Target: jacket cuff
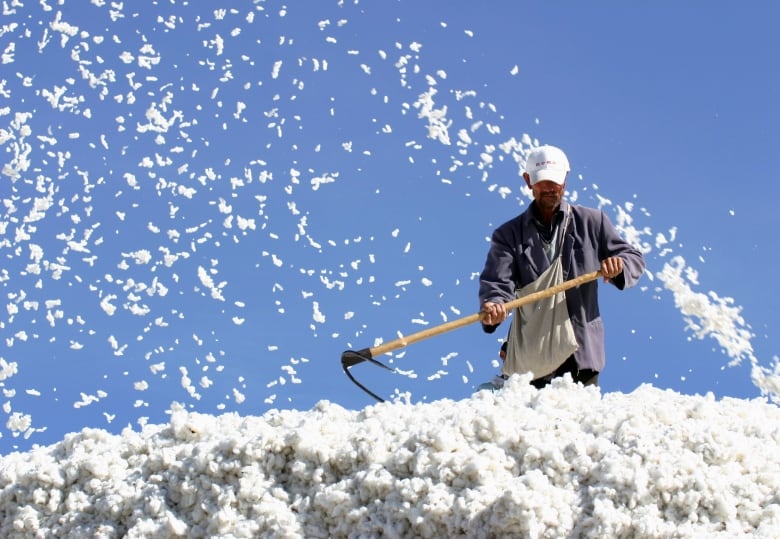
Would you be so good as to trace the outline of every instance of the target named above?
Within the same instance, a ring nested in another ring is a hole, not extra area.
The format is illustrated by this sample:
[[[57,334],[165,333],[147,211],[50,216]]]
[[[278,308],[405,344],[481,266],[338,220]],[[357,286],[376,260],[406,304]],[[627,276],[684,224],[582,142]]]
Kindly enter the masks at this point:
[[[491,334],[495,332],[499,325],[487,325],[483,323],[482,328],[485,333]]]

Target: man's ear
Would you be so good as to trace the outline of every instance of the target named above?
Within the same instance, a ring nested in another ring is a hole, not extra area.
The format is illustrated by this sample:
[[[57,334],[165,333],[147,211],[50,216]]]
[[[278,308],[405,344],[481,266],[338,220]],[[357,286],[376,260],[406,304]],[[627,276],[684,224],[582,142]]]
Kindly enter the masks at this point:
[[[531,189],[530,175],[526,172],[524,172],[523,175],[525,182],[529,189]]]

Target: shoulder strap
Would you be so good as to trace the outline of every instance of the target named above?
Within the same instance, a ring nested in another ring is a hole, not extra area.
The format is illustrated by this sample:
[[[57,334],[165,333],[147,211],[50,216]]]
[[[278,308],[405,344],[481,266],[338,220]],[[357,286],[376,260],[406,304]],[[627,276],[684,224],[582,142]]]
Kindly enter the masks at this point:
[[[555,255],[555,259],[561,256],[567,228],[570,220],[571,210],[571,204],[567,204],[567,209],[562,228],[559,235],[559,243]]]

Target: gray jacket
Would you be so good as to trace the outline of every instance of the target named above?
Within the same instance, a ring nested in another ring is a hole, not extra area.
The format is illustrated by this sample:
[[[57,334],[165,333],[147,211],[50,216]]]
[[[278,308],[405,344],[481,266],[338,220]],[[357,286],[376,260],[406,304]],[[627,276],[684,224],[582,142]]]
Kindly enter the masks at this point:
[[[481,274],[479,292],[480,305],[487,301],[504,303],[515,299],[515,290],[534,281],[551,265],[544,250],[540,234],[535,224],[533,203],[526,211],[500,226],[494,231],[484,268]],[[623,239],[603,211],[562,202],[556,217],[561,224],[568,206],[572,211],[561,251],[564,279],[568,280],[600,269],[601,260],[618,255],[623,261],[623,273],[609,282],[621,290],[635,285],[646,268],[642,253]],[[604,330],[598,303],[598,279],[566,291],[567,306],[579,348],[574,355],[579,369],[604,370],[605,360]],[[484,331],[492,333],[497,326],[483,326]]]

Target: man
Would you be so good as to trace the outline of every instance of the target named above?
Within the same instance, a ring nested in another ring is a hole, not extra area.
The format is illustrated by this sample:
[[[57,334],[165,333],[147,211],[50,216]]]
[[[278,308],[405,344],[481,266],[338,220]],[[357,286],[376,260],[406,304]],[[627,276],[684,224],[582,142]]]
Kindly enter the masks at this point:
[[[534,198],[527,210],[495,229],[480,280],[479,295],[483,315],[482,326],[485,332],[492,333],[508,316],[504,303],[515,299],[517,290],[529,287],[551,268],[552,263],[560,263],[563,281],[601,269],[605,283],[609,283],[621,290],[635,285],[646,268],[642,253],[622,239],[603,211],[569,204],[564,198],[567,174],[570,170],[568,159],[561,149],[551,146],[542,146],[529,151],[523,177]],[[553,372],[534,378],[531,383],[540,389],[554,378],[569,373],[575,381],[588,385],[598,384],[598,376],[605,366],[604,331],[598,303],[598,282],[594,280],[566,291],[564,304],[576,342],[554,364],[560,364]],[[509,338],[509,354],[502,368],[503,379],[514,373],[518,362],[510,361],[516,344],[546,338],[546,335],[528,334],[528,327],[534,326],[519,320],[516,312]]]

